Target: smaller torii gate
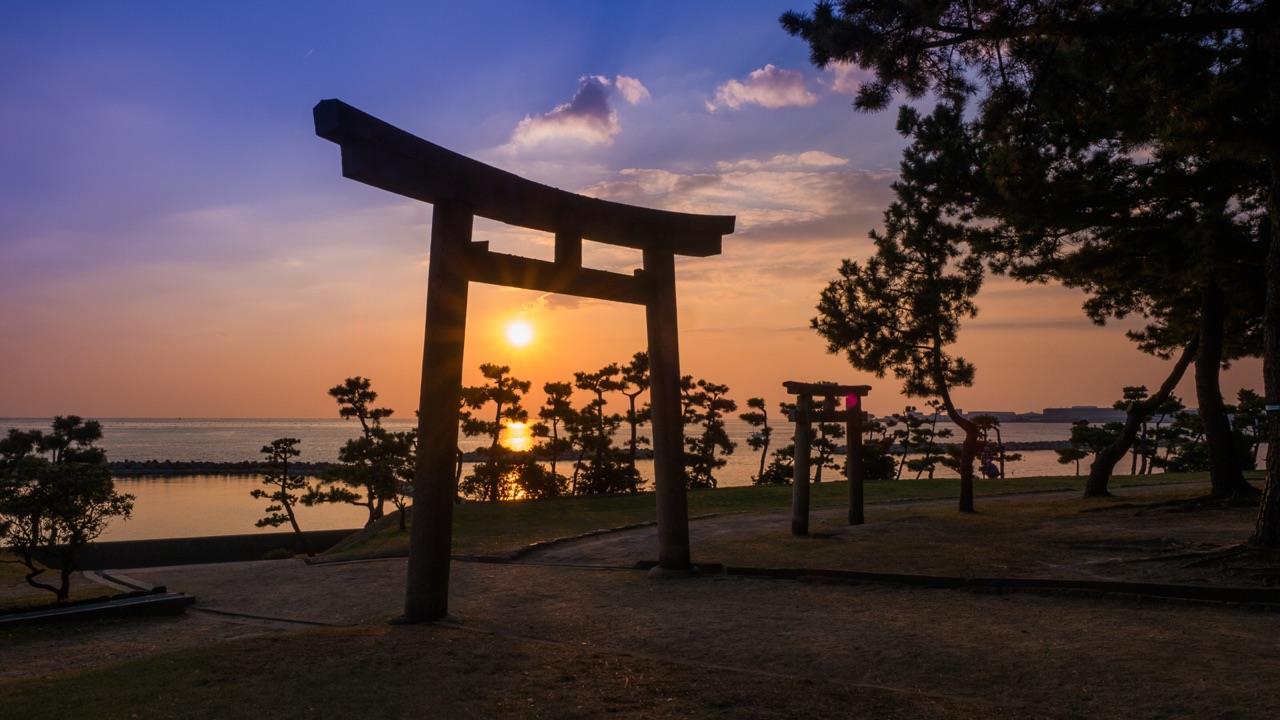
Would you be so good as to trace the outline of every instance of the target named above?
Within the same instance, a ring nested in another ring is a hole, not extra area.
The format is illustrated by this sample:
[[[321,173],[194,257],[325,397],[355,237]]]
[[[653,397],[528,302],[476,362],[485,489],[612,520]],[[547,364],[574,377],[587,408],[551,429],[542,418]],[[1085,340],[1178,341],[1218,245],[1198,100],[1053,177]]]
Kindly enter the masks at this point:
[[[855,525],[864,523],[864,493],[861,460],[862,434],[864,413],[861,400],[870,392],[870,386],[788,381],[783,384],[788,393],[796,396],[796,408],[789,418],[795,425],[795,452],[793,462],[792,512],[791,531],[794,536],[807,536],[809,531],[810,487],[810,452],[813,422],[842,422],[846,423],[846,478],[848,482],[848,524]],[[836,408],[839,399],[845,400],[846,407],[842,411]],[[820,399],[819,408],[814,407],[815,397]]]

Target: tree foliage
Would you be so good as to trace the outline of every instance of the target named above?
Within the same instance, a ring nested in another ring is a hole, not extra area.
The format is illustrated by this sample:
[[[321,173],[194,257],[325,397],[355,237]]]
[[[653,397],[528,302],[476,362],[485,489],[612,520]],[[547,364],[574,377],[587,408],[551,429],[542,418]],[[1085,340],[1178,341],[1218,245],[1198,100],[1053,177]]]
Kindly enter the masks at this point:
[[[587,393],[589,401],[578,410],[578,422],[572,426],[585,459],[575,463],[576,491],[583,494],[636,493],[642,484],[639,472],[629,463],[629,456],[614,445],[614,438],[624,419],[623,415],[609,411],[609,395],[628,387],[622,378],[622,369],[614,362],[593,372],[580,371],[574,373],[576,389]]]
[[[329,389],[328,393],[338,404],[340,418],[357,420],[360,426],[360,435],[345,442],[338,452],[339,463],[322,475],[320,487],[313,488],[301,498],[304,504],[331,502],[347,503],[367,508],[367,525],[385,516],[385,504],[389,502],[401,511],[399,516],[402,529],[405,522],[405,510],[411,497],[416,455],[416,430],[395,432],[383,427],[382,420],[394,414],[392,409],[373,406],[378,396],[369,378],[354,376]]]
[[[765,471],[773,429],[769,424],[766,401],[762,398],[753,397],[745,401],[749,411],[740,414],[739,418],[755,430],[747,439],[748,447],[760,453],[759,467],[756,475],[752,479],[753,484],[760,484],[765,476]]]
[[[517,467],[523,464],[526,455],[501,445],[502,432],[513,423],[528,423],[528,412],[522,405],[523,396],[531,388],[531,382],[513,377],[509,366],[486,363],[479,366],[486,383],[462,388],[462,398],[466,409],[462,414],[462,432],[469,437],[483,437],[488,439],[488,445],[478,449],[481,459],[462,481],[462,490],[466,495],[486,501],[496,501],[515,498],[519,493],[516,481]],[[488,413],[483,417],[478,416],[482,409]]]
[[[11,429],[0,442],[0,541],[19,558],[15,561],[27,568],[26,580],[31,586],[53,592],[59,602],[67,600],[80,551],[100,536],[113,518],[128,518],[132,512],[134,496],[117,492],[107,466],[105,453],[94,444],[103,437],[100,423],[71,415],[55,417],[48,432]],[[56,585],[40,580],[46,569],[36,558],[37,554],[57,558],[59,579]]]
[[[843,354],[853,367],[883,376],[890,372],[903,382],[902,390],[909,397],[938,397],[952,422],[966,432],[960,464],[962,511],[972,511],[973,460],[977,449],[978,428],[960,414],[951,397],[951,389],[973,384],[974,366],[948,351],[957,338],[962,320],[978,314],[974,299],[983,282],[983,262],[970,248],[974,232],[965,225],[970,216],[949,179],[969,173],[963,152],[936,152],[932,148],[961,136],[962,107],[940,105],[926,118],[906,108],[900,115],[899,132],[916,140],[904,151],[901,177],[893,186],[895,199],[884,214],[884,232],[871,232],[877,252],[864,262],[843,261],[838,278],[823,289],[812,325],[827,342],[828,352]]]
[[[681,395],[682,421],[685,428],[694,427],[695,432],[684,432],[684,461],[686,480],[689,488],[715,488],[718,482],[714,472],[728,464],[725,455],[732,454],[736,446],[726,432],[725,415],[737,410],[736,402],[727,397],[729,386],[686,375],[681,378]]]
[[[289,464],[291,459],[300,456],[301,452],[297,447],[301,441],[297,438],[285,437],[276,439],[261,448],[261,453],[266,456],[267,471],[262,478],[262,484],[269,489],[255,488],[250,493],[253,498],[268,501],[264,516],[255,522],[256,527],[278,527],[287,523],[303,542],[305,548],[305,540],[296,516],[296,508],[309,493],[313,492],[305,476],[290,474]]]

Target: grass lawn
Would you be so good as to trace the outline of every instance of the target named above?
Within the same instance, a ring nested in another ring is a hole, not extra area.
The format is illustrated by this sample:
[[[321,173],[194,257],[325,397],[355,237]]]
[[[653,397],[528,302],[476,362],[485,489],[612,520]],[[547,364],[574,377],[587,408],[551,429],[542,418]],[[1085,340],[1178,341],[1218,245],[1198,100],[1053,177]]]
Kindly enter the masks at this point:
[[[454,507],[454,553],[465,554],[495,554],[513,550],[534,542],[577,534],[593,530],[654,521],[655,505],[652,493],[624,496],[577,497],[538,501],[494,503],[464,503]],[[690,491],[688,498],[690,516],[717,513],[780,511],[790,508],[790,486],[762,486]],[[394,518],[386,518],[367,530],[338,544],[324,555],[331,560],[403,555],[407,550],[408,534],[399,531]],[[867,503],[900,500],[956,497],[959,482],[953,479],[870,482],[865,488]],[[979,497],[1032,491],[1083,490],[1085,477],[1049,476],[999,480],[976,480],[976,492]],[[1165,484],[1207,480],[1207,472],[1117,477],[1112,480],[1113,487]],[[817,509],[845,506],[848,486],[842,482],[826,482],[812,486],[811,507]]]
[[[846,686],[805,679],[802,693],[791,683],[718,668],[711,670],[651,658],[597,652],[590,649],[437,627],[365,628],[314,631],[226,643],[210,648],[162,655],[71,676],[0,685],[0,707],[26,720],[59,719],[88,713],[100,718],[273,718],[437,717],[446,718],[541,717],[551,718],[743,718],[864,716],[885,718],[1018,717],[1016,711],[969,700]]]
[[[368,627],[315,630],[228,642],[209,647],[164,654],[74,674],[0,684],[0,717],[32,720],[74,717],[210,719],[408,717],[471,718],[516,717],[583,718],[837,717],[846,716],[893,718],[1017,717],[1014,711],[968,700],[845,686],[805,679],[801,691],[791,682],[720,668],[709,669],[650,657],[602,652],[583,646],[504,637],[447,627]]]
[[[52,592],[32,587],[25,580],[26,568],[16,562],[14,556],[5,552],[0,552],[0,611],[10,611],[53,603],[56,598]],[[78,573],[72,576],[70,592],[70,600],[78,600],[116,594],[113,590],[84,579]],[[57,570],[49,570],[36,579],[55,585],[59,582]]]
[[[1191,512],[1177,502],[1203,496],[1203,488],[1184,485],[1152,489],[1138,498],[1094,498],[1031,495],[979,502],[977,514],[961,514],[949,505],[887,504],[868,512],[867,525],[851,526],[830,514],[813,519],[810,537],[793,537],[777,522],[753,522],[753,516],[744,516],[729,529],[701,536],[697,545],[699,556],[730,565],[785,568],[815,568],[962,576],[1067,578],[1239,585],[1274,585],[1278,565],[1248,561],[1200,561],[1197,556],[1240,544],[1253,532],[1256,507],[1214,507]]]

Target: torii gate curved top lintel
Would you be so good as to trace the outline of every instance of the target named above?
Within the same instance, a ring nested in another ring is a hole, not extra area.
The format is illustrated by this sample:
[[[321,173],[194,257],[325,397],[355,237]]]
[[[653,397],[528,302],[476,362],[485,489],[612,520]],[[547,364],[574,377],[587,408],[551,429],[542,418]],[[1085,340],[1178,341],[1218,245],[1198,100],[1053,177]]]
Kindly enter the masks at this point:
[[[657,574],[687,573],[690,563],[679,396],[679,371],[674,255],[705,257],[721,253],[722,236],[733,232],[736,218],[661,211],[587,197],[537,183],[437,146],[337,100],[323,100],[313,110],[316,134],[341,146],[343,176],[433,205],[425,336],[419,414],[419,438],[404,620],[421,621],[443,618],[447,611],[452,512],[456,491],[454,471],[468,285],[472,281],[645,305],[646,309],[659,548]],[[487,244],[471,240],[472,218],[478,216],[555,234],[555,260],[550,262],[488,251]],[[582,268],[582,239],[643,250],[643,269],[629,275]]]

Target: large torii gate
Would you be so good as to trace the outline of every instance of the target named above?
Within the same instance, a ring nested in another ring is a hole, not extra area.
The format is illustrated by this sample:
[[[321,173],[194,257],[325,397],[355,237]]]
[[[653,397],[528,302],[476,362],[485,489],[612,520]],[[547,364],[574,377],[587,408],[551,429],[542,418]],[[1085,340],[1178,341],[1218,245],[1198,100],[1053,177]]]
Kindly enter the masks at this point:
[[[412,622],[440,619],[447,613],[453,507],[456,495],[455,463],[468,286],[471,281],[644,305],[646,309],[658,531],[658,574],[685,573],[691,568],[683,459],[674,256],[679,255],[705,257],[721,253],[722,236],[733,233],[736,218],[661,211],[591,198],[543,185],[453,152],[397,128],[336,99],[320,101],[313,110],[316,134],[341,146],[343,176],[433,205],[418,432],[418,448],[404,620]],[[554,263],[497,253],[471,238],[473,216],[478,216],[555,234]],[[630,275],[582,268],[582,239],[642,250],[644,268]]]

